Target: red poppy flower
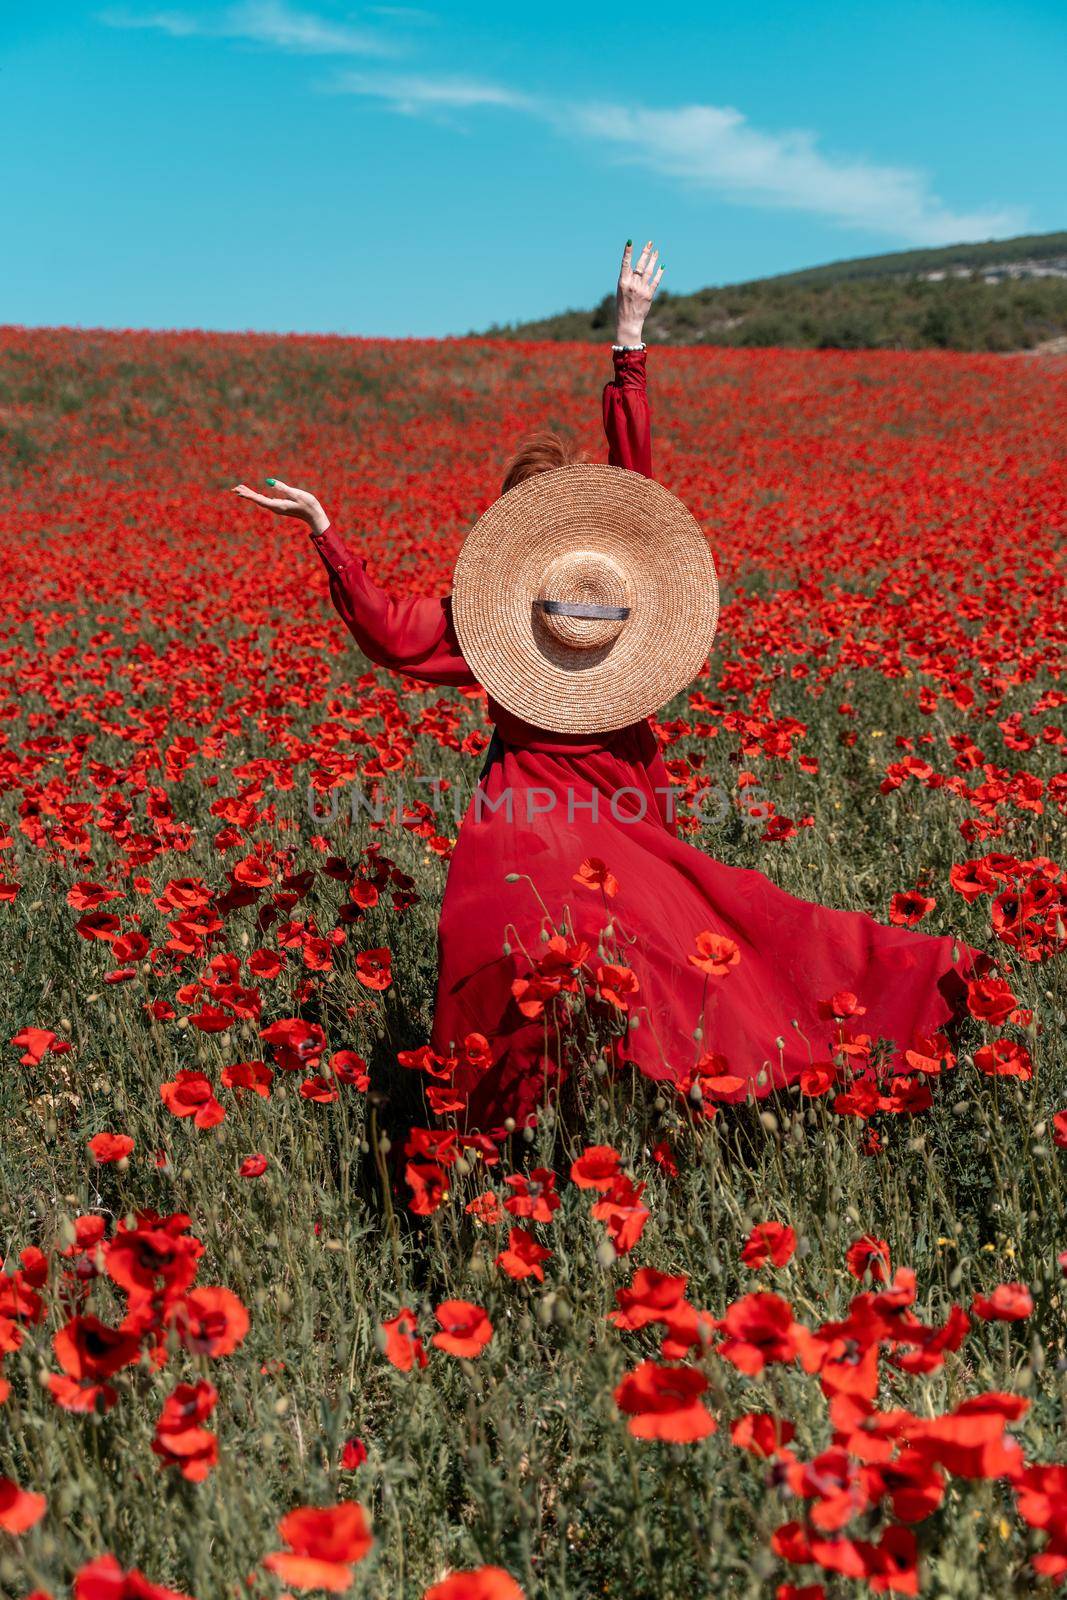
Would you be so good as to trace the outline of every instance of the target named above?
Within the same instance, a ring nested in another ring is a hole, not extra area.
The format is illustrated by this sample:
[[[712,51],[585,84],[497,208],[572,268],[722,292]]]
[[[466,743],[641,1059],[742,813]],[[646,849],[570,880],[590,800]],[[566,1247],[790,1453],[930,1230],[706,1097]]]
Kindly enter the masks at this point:
[[[42,1288],[48,1281],[48,1258],[42,1250],[35,1246],[28,1246],[20,1252],[20,1276],[23,1281],[35,1288]]]
[[[829,999],[818,1002],[818,1011],[821,1018],[842,1022],[865,1015],[867,1008],[861,1004],[854,993],[842,990],[834,993]]]
[[[317,1075],[307,1079],[300,1084],[299,1093],[301,1098],[320,1104],[331,1104],[339,1100],[339,1092],[335,1081]]]
[[[233,1026],[234,1018],[231,1013],[215,1005],[205,1003],[198,1012],[189,1014],[189,1023],[199,1031],[206,1034],[216,1034],[225,1032]]]
[[[618,881],[600,858],[592,857],[585,859],[573,879],[584,887],[603,892],[605,896],[612,898],[617,894],[619,886]]]
[[[278,976],[283,969],[285,962],[284,956],[278,952],[264,949],[256,949],[248,959],[247,964],[248,971],[256,978],[263,980],[271,980]]]
[[[89,941],[97,940],[104,942],[111,942],[121,932],[121,923],[119,918],[112,914],[99,910],[87,912],[75,922],[74,926],[79,935]]]
[[[1021,1397],[991,1392],[964,1401],[949,1414],[926,1419],[907,1419],[902,1431],[908,1446],[923,1459],[934,1462],[956,1476],[974,1479],[1016,1478],[1024,1465],[1021,1449],[1005,1432],[1007,1423],[1020,1419],[1029,1403]]]
[[[299,1018],[284,1018],[261,1030],[259,1035],[273,1050],[276,1063],[282,1070],[295,1071],[317,1068],[326,1043],[325,1033],[319,1024],[310,1024]]]
[[[196,1385],[180,1385],[168,1399],[156,1428],[152,1449],[163,1465],[176,1468],[188,1482],[204,1482],[218,1461],[218,1442],[215,1435],[198,1425],[210,1412],[217,1399],[217,1392],[211,1384],[200,1383]]]
[[[717,1424],[706,1408],[701,1398],[708,1388],[708,1379],[692,1367],[663,1366],[651,1361],[644,1361],[621,1381],[614,1393],[616,1404],[629,1417],[628,1430],[636,1437],[679,1443],[693,1442],[716,1432]]]
[[[984,1320],[1010,1322],[1024,1320],[1030,1316],[1033,1310],[1033,1300],[1028,1288],[1022,1283],[1006,1283],[997,1286],[990,1295],[976,1295],[972,1301],[971,1308],[972,1314]]]
[[[263,1175],[267,1169],[268,1162],[266,1156],[260,1153],[256,1153],[244,1159],[241,1163],[239,1169],[239,1175],[246,1178],[255,1178]]]
[[[887,1242],[872,1235],[864,1235],[850,1245],[846,1254],[846,1264],[849,1272],[857,1279],[861,1279],[869,1271],[873,1282],[883,1283],[887,1281],[890,1271],[890,1254]]]
[[[754,1225],[741,1251],[741,1261],[751,1269],[759,1269],[768,1262],[777,1267],[786,1265],[796,1251],[796,1234],[792,1227],[775,1221]]]
[[[64,1373],[73,1379],[93,1382],[108,1378],[138,1359],[139,1343],[137,1338],[108,1326],[92,1315],[77,1315],[57,1331],[53,1338],[53,1350]]]
[[[38,1065],[48,1053],[67,1053],[73,1048],[69,1041],[62,1041],[50,1030],[33,1027],[26,1027],[15,1033],[10,1041],[13,1046],[23,1049],[24,1053],[20,1058],[20,1065]]]
[[[345,1501],[323,1508],[304,1507],[294,1510],[280,1520],[277,1530],[290,1549],[269,1554],[261,1563],[286,1583],[305,1590],[323,1588],[335,1593],[345,1592],[355,1579],[351,1568],[369,1554],[373,1541],[363,1508],[354,1501]]]
[[[725,936],[704,930],[695,936],[697,955],[688,957],[690,964],[711,976],[721,978],[727,976],[731,968],[740,963],[740,949],[734,941]]]
[[[635,1331],[651,1324],[668,1321],[685,1301],[688,1278],[684,1275],[669,1275],[650,1267],[640,1267],[634,1273],[630,1286],[617,1289],[615,1296],[618,1310],[608,1313],[608,1320],[621,1330]]]
[[[584,1189],[595,1189],[603,1192],[610,1188],[619,1171],[621,1158],[618,1152],[611,1146],[594,1146],[586,1148],[572,1164],[569,1176],[577,1186]]]
[[[631,997],[639,991],[639,984],[635,974],[628,966],[610,963],[603,963],[596,968],[596,980],[599,996],[620,1011],[628,1011]]]
[[[73,1600],[190,1600],[189,1596],[150,1582],[139,1569],[123,1570],[113,1555],[107,1553],[83,1566],[74,1577]]]
[[[552,1251],[539,1244],[533,1236],[519,1227],[512,1227],[509,1231],[508,1247],[496,1257],[496,1264],[509,1276],[517,1280],[533,1277],[540,1282],[544,1281],[543,1262],[551,1258]]]
[[[669,1177],[677,1177],[679,1173],[678,1165],[668,1140],[663,1138],[652,1148],[652,1158],[665,1174]]]
[[[169,1310],[169,1316],[184,1347],[191,1352],[215,1358],[232,1353],[244,1340],[250,1325],[248,1312],[236,1294],[224,1287],[204,1287],[191,1290]]]
[[[149,1212],[138,1215],[132,1227],[120,1221],[112,1239],[104,1245],[105,1268],[109,1278],[129,1294],[153,1295],[161,1287],[168,1297],[179,1294],[193,1283],[204,1246],[200,1241],[187,1232],[190,1218],[180,1212],[165,1220]],[[91,1245],[99,1243],[103,1236],[102,1228]]]
[[[944,1035],[936,1034],[932,1036],[915,1035],[911,1044],[904,1052],[905,1064],[914,1071],[921,1072],[929,1076],[936,1076],[956,1066],[956,1058]]]
[[[896,892],[891,898],[889,916],[890,923],[899,926],[913,927],[923,920],[936,906],[936,899],[922,895],[917,891]]]
[[[346,1471],[355,1471],[367,1461],[367,1450],[362,1440],[357,1438],[351,1438],[346,1441],[342,1451],[341,1460],[341,1468]]]
[[[215,1126],[223,1120],[226,1114],[224,1109],[216,1097],[209,1081],[201,1071],[181,1070],[175,1079],[160,1086],[160,1096],[164,1104],[173,1115],[180,1118],[192,1117],[197,1127],[207,1129]]]
[[[274,1075],[272,1070],[261,1060],[230,1064],[222,1069],[221,1080],[224,1086],[240,1091],[249,1091],[265,1099],[269,1098]]]
[[[96,1164],[101,1165],[118,1162],[128,1157],[134,1149],[134,1139],[128,1135],[103,1132],[94,1136],[88,1142],[88,1147]]]
[[[382,1326],[384,1338],[384,1353],[392,1365],[401,1371],[408,1372],[416,1365],[423,1369],[427,1364],[428,1359],[421,1341],[416,1332],[416,1321],[414,1313],[409,1308],[402,1308],[396,1316],[385,1321]]]
[[[525,1600],[523,1591],[504,1569],[496,1566],[484,1566],[477,1569],[454,1573],[424,1591],[422,1600]]]
[[[353,1050],[338,1050],[332,1055],[328,1064],[329,1070],[340,1082],[351,1086],[364,1093],[370,1087],[370,1079],[366,1061]]]
[[[689,1094],[695,1084],[704,1100],[713,1101],[743,1098],[748,1086],[744,1079],[731,1072],[726,1057],[716,1051],[701,1055],[691,1077],[680,1082],[679,1093]]]
[[[410,1160],[405,1167],[405,1179],[412,1191],[412,1197],[408,1204],[412,1213],[416,1215],[430,1215],[437,1210],[449,1193],[447,1171],[435,1161],[415,1162]]]
[[[384,947],[372,949],[358,953],[355,960],[356,976],[364,986],[376,991],[383,991],[391,986],[392,980],[391,963],[392,955],[389,949]]]
[[[1007,982],[994,976],[968,981],[967,1006],[972,1015],[995,1026],[999,1026],[1008,1019],[1017,1005],[1017,1001]]]
[[[465,1212],[482,1225],[495,1226],[502,1222],[505,1214],[496,1195],[491,1189],[477,1196],[465,1206]]]
[[[742,1297],[729,1306],[721,1323],[724,1336],[718,1348],[720,1355],[748,1375],[757,1375],[769,1363],[792,1363],[798,1352],[791,1306],[777,1295],[766,1292],[757,1292]]]
[[[47,1498],[43,1495],[24,1491],[10,1478],[0,1476],[0,1529],[11,1535],[20,1535],[36,1525],[44,1515],[47,1508]]]
[[[1032,1061],[1026,1047],[1012,1040],[1002,1038],[977,1048],[974,1053],[974,1063],[985,1075],[1015,1077],[1023,1081],[1029,1081],[1033,1075]]]
[[[734,1444],[758,1456],[769,1458],[783,1450],[795,1436],[795,1426],[787,1419],[775,1417],[767,1412],[746,1413],[730,1424],[731,1438]]]
[[[803,1094],[813,1098],[827,1094],[833,1087],[839,1076],[837,1068],[831,1063],[812,1063],[802,1069],[798,1083]]]
[[[627,1254],[639,1240],[650,1213],[640,1202],[646,1186],[644,1182],[637,1184],[621,1172],[614,1181],[611,1188],[591,1207],[591,1216],[605,1225],[614,1248],[620,1254]]]
[[[163,1432],[180,1432],[183,1428],[205,1421],[212,1413],[218,1401],[218,1390],[204,1379],[194,1384],[179,1383],[165,1402],[156,1430]]]
[[[485,1310],[473,1303],[458,1299],[443,1301],[436,1309],[435,1315],[443,1330],[433,1335],[431,1342],[436,1347],[457,1357],[474,1358],[482,1352],[493,1336],[493,1327]]]
[[[543,1223],[550,1222],[561,1201],[555,1190],[556,1176],[550,1169],[538,1168],[526,1174],[515,1174],[506,1178],[506,1182],[513,1192],[504,1202],[505,1208],[511,1215]]]

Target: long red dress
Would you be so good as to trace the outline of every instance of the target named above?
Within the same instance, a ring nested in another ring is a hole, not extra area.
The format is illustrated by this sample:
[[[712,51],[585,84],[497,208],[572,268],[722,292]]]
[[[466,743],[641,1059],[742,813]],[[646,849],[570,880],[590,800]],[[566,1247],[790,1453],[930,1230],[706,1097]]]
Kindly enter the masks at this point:
[[[900,1052],[934,1033],[957,1012],[965,978],[985,959],[953,940],[880,924],[864,913],[834,910],[790,896],[757,871],[728,867],[678,837],[669,802],[671,785],[649,722],[590,737],[545,732],[517,719],[489,698],[496,733],[486,769],[463,822],[449,869],[439,928],[439,982],[432,1046],[442,1055],[459,1054],[471,1034],[488,1038],[492,1061],[459,1066],[455,1082],[467,1099],[466,1125],[491,1133],[530,1117],[558,1069],[559,1047],[536,1009],[537,987],[516,997],[512,984],[530,976],[533,963],[571,983],[567,950],[558,969],[542,935],[568,926],[567,943],[588,946],[579,974],[596,1005],[607,1003],[628,1027],[615,1056],[631,1060],[649,1077],[688,1087],[696,1073],[722,1100],[737,1100],[794,1081],[851,1035],[892,1041]],[[375,585],[332,527],[314,540],[329,573],[333,602],[365,654],[377,664],[433,685],[473,686],[452,625],[450,599],[394,598]],[[603,409],[611,464],[653,475],[644,352],[615,354],[615,379],[604,390]],[[575,875],[590,857],[603,862],[618,884],[614,894],[576,882]],[[721,973],[697,967],[699,934],[723,937]],[[827,1003],[851,993],[864,1010],[843,1021]]]

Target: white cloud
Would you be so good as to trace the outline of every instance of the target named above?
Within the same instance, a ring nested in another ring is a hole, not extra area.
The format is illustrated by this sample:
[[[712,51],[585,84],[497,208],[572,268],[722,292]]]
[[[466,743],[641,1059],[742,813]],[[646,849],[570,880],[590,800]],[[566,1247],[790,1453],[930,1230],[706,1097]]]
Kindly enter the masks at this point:
[[[820,215],[845,226],[909,244],[930,246],[1025,231],[1026,212],[1010,207],[956,211],[942,201],[922,170],[823,153],[816,135],[809,131],[764,132],[733,107],[697,104],[661,109],[592,102],[554,103],[501,84],[459,74],[345,72],[319,86],[326,91],[378,99],[396,113],[445,120],[449,112],[490,108],[531,113],[573,141],[576,135],[614,152],[617,158],[665,175],[691,187],[716,192],[736,202]],[[178,37],[200,36],[251,42],[308,55],[396,56],[399,47],[386,36],[332,21],[278,0],[239,0],[211,13],[164,10],[141,14],[110,10],[98,19],[112,27],[152,29]],[[433,20],[432,13],[388,2],[371,9],[392,21]]]
[[[699,105],[660,110],[591,104],[572,107],[563,119],[594,139],[616,148],[623,158],[697,187],[718,191],[734,200],[824,215],[842,224],[927,246],[1018,232],[1025,228],[1025,212],[1009,208],[957,212],[944,204],[930,187],[927,177],[920,170],[823,155],[814,134],[801,130],[775,134],[760,131],[734,108]]]
[[[399,75],[346,72],[326,86],[330,91],[382,99],[395,111],[410,114],[489,107],[522,110],[536,110],[536,102],[526,95],[501,85],[462,76]]]
[[[283,0],[243,0],[212,14],[165,10],[141,14],[112,9],[100,14],[99,21],[114,28],[157,30],[175,37],[204,37],[250,41],[297,53],[342,55],[349,54],[384,56],[394,54],[394,47],[380,35],[334,22],[292,7]]]
[[[373,14],[389,17],[391,19],[418,25],[434,23],[438,21],[436,14],[425,9],[403,5],[372,5],[367,8]]]

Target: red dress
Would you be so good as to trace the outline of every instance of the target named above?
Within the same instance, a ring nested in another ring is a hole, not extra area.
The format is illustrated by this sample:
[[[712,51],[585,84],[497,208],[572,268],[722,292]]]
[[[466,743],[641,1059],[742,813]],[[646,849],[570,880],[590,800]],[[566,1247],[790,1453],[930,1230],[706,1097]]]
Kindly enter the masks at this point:
[[[827,1063],[843,1034],[889,1039],[902,1051],[917,1037],[930,1036],[957,1013],[965,977],[985,958],[953,940],[880,924],[864,913],[834,910],[795,898],[755,871],[729,867],[679,838],[670,808],[671,785],[649,721],[595,736],[556,734],[526,724],[489,699],[489,713],[496,730],[488,764],[463,822],[449,868],[439,927],[439,980],[432,1046],[443,1056],[460,1054],[469,1034],[487,1037],[493,1062],[459,1066],[455,1082],[467,1099],[467,1126],[491,1133],[531,1115],[559,1068],[559,1041],[535,1010],[538,991],[512,992],[539,960],[552,976],[583,987],[628,1024],[617,1053],[649,1075],[688,1088],[696,1072],[722,1100],[738,1100],[796,1080],[813,1063]],[[450,599],[392,598],[373,583],[331,527],[314,540],[327,567],[334,604],[365,654],[376,663],[432,685],[473,686],[452,625]],[[602,402],[611,463],[653,475],[644,352],[619,354]],[[568,943],[588,946],[577,980],[541,938],[567,923]],[[725,939],[721,976],[693,964],[705,931]],[[619,885],[613,896],[574,878],[590,857],[603,862]],[[827,1013],[827,1001],[850,992],[865,1009],[845,1024]]]

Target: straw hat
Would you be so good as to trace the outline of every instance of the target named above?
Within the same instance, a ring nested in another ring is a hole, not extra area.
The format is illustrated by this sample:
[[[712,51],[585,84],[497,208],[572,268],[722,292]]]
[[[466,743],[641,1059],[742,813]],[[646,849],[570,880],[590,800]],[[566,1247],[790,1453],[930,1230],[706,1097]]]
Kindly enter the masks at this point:
[[[718,620],[718,588],[714,562],[701,529],[687,508],[663,486],[631,470],[584,462],[537,473],[496,501],[480,518],[466,538],[454,570],[453,619],[464,658],[491,697],[519,718],[551,732],[598,733],[621,728],[650,715],[693,679],[708,656]]]

